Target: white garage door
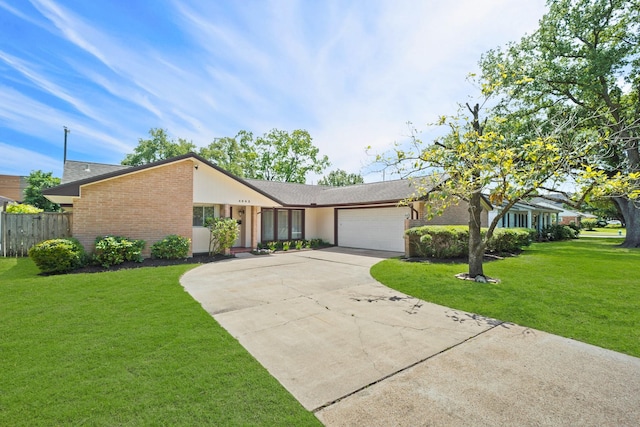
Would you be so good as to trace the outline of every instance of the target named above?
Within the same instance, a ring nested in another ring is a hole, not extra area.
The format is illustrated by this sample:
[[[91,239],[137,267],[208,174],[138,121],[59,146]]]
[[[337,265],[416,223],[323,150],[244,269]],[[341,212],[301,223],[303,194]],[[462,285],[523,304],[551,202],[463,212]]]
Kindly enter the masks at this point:
[[[388,207],[380,208],[338,209],[338,246],[371,249],[404,252],[404,221],[410,214],[410,209],[406,207]]]

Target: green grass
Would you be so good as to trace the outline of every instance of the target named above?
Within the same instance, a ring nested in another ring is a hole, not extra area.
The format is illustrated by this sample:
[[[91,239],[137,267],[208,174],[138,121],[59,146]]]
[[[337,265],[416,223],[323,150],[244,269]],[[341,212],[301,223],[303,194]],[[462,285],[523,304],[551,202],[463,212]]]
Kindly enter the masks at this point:
[[[455,274],[468,271],[466,264],[411,263],[395,259],[386,260],[373,266],[371,273],[377,280],[390,287],[419,298],[442,305],[487,316],[556,334],[635,356],[640,357],[640,285],[638,271],[640,260],[640,250],[616,248],[619,239],[605,239],[599,238],[550,243],[534,244],[519,256],[485,264],[485,273],[502,281],[498,284],[479,284],[454,278]]]
[[[87,425],[95,426],[266,425],[320,425],[316,418],[302,407],[254,358],[187,294],[179,284],[179,277],[194,265],[138,269],[104,273],[41,277],[30,259],[0,259],[0,425],[14,426]]]
[[[626,228],[596,228],[592,231],[582,230],[580,232],[580,237],[608,237],[613,238],[626,236]]]

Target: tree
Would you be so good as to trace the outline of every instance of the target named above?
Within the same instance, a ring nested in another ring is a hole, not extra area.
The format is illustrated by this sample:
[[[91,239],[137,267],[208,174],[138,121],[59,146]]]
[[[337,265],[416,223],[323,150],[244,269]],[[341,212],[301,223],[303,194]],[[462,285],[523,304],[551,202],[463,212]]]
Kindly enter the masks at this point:
[[[330,164],[328,157],[319,155],[319,149],[312,144],[312,138],[306,130],[295,130],[290,133],[280,130],[274,129],[255,139],[251,132],[242,130],[234,137],[226,137],[218,138],[198,152],[201,156],[231,173],[241,177],[277,181],[304,183],[309,172],[322,173]],[[152,128],[149,132],[151,139],[139,139],[139,143],[134,152],[126,156],[121,164],[134,166],[145,164],[197,151],[193,143],[180,138],[176,141],[169,139],[164,129]]]
[[[359,184],[364,183],[364,179],[360,174],[348,173],[346,171],[339,169],[332,171],[327,175],[322,178],[318,181],[318,185],[331,186],[337,187],[344,186]]]
[[[199,155],[214,163],[218,166],[235,175],[241,177],[250,177],[254,175],[254,166],[257,155],[253,146],[253,135],[249,132],[242,130],[234,137],[227,137],[217,138],[209,145],[200,149]]]
[[[606,220],[610,220],[612,219],[619,220],[624,227],[625,225],[624,218],[619,210],[618,206],[612,199],[608,198],[602,198],[600,199],[595,199],[589,200],[589,202],[584,204],[582,210],[586,212],[590,213]]]
[[[46,173],[40,170],[30,172],[32,173],[26,178],[27,186],[24,191],[24,203],[41,209],[47,212],[56,212],[60,210],[60,206],[52,202],[41,194],[43,190],[49,188],[54,187],[60,184],[60,178],[53,177],[53,172],[48,172]]]
[[[127,154],[121,163],[124,165],[137,166],[154,162],[189,153],[190,152],[195,152],[196,146],[191,142],[181,138],[177,140],[169,139],[166,130],[159,128],[153,128],[149,130],[150,139],[139,139],[133,153]]]
[[[430,143],[423,143],[413,130],[409,149],[397,145],[392,155],[378,156],[378,160],[397,169],[404,176],[413,176],[415,192],[408,201],[428,199],[427,212],[430,217],[440,213],[449,206],[464,200],[468,204],[469,218],[469,266],[468,276],[480,280],[479,276],[484,277],[483,258],[486,247],[502,217],[518,202],[535,195],[537,190],[545,185],[553,187],[562,182],[570,171],[586,158],[593,144],[576,143],[572,136],[570,123],[560,123],[553,127],[541,128],[530,122],[508,122],[496,116],[481,121],[479,105],[466,105],[470,115],[459,117],[442,117],[438,124],[448,126],[450,132]],[[489,225],[485,233],[481,232],[482,199],[486,195],[494,205],[501,205],[502,209]],[[415,177],[429,172],[429,177]]]
[[[581,124],[583,130],[598,133],[603,140],[592,161],[582,167],[583,173],[578,183],[582,185],[580,198],[585,198],[585,192],[592,192],[595,197],[611,197],[626,220],[627,231],[624,247],[640,247],[640,154],[638,150],[640,111],[640,2],[636,0],[549,0],[549,12],[541,19],[538,30],[520,41],[486,53],[480,61],[484,94],[500,94],[504,96],[501,107],[503,116],[574,114],[584,118]]]
[[[232,247],[239,235],[239,227],[237,221],[231,218],[207,218],[205,221],[205,225],[210,232],[209,255],[224,254]]]
[[[330,163],[327,156],[319,156],[319,149],[312,144],[312,138],[306,130],[295,130],[291,133],[280,130],[274,129],[260,137],[256,138],[254,145],[256,156],[255,169],[248,177],[265,180],[301,183],[305,183],[307,174],[312,172],[320,174]]]

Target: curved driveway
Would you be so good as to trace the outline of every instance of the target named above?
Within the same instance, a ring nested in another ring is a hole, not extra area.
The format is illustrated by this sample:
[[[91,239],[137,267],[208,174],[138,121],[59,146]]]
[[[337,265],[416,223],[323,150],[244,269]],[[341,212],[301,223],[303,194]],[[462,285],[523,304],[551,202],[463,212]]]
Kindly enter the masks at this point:
[[[640,359],[635,358],[541,332],[454,310],[412,298],[379,284],[369,274],[370,266],[397,253],[333,248],[328,250],[281,253],[268,256],[245,255],[237,259],[204,265],[188,272],[180,280],[185,289],[308,409],[327,425],[640,425]]]

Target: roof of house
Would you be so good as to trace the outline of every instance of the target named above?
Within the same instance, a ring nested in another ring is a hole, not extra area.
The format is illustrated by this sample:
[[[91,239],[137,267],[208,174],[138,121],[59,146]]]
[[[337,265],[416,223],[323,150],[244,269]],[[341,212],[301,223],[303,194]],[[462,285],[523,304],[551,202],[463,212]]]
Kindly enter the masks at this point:
[[[43,191],[43,195],[68,196],[79,196],[81,186],[99,181],[190,158],[203,163],[238,181],[271,199],[280,203],[284,206],[332,206],[395,203],[412,196],[415,191],[414,180],[397,180],[337,187],[291,183],[240,178],[215,165],[203,158],[193,153],[187,154],[135,167],[119,165],[112,165],[88,162],[66,161],[61,185]],[[433,183],[420,183],[428,190],[433,189]],[[425,180],[430,178],[417,178]]]
[[[286,205],[297,205],[330,206],[364,204],[394,203],[412,196],[416,190],[411,180],[396,180],[338,187],[289,183],[248,179],[246,181],[281,201]]]
[[[0,205],[6,203],[11,203],[16,202],[12,199],[4,196],[0,196]]]
[[[239,181],[244,182],[239,178],[220,168],[207,161],[207,160],[193,153],[178,156],[143,165],[135,166],[112,165],[86,162],[68,161],[65,164],[65,169],[70,168],[69,172],[63,172],[63,178],[72,179],[79,176],[79,180],[67,181],[58,186],[46,189],[42,191],[43,195],[68,196],[79,196],[81,186],[125,175],[187,159],[192,159],[204,163],[217,170]]]
[[[535,203],[525,200],[520,200],[511,207],[511,211],[520,211],[524,210],[529,211],[537,211],[552,212],[557,213],[561,212],[561,209],[558,209],[551,206],[546,206]],[[505,202],[499,206],[499,209],[503,208],[507,203]]]
[[[67,160],[64,166],[63,175],[61,180],[61,184],[65,184],[85,179],[131,168],[131,166],[123,165],[115,165],[98,163]]]
[[[550,201],[541,197],[535,197],[532,201],[539,205],[554,208],[558,210],[561,217],[576,217],[593,218],[597,218],[597,216],[589,213],[580,212],[565,208],[565,207],[558,203],[553,201]]]

